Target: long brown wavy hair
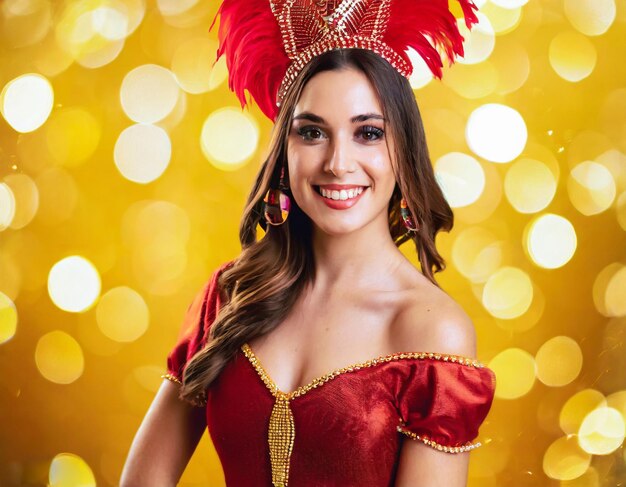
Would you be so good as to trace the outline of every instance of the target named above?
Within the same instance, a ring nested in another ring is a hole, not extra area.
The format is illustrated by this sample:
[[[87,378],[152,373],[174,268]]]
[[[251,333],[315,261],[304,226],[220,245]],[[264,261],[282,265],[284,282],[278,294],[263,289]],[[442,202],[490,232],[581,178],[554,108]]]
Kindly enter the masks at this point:
[[[436,181],[428,150],[421,116],[409,81],[395,70],[386,60],[369,50],[352,48],[329,51],[312,59],[299,74],[284,97],[272,131],[269,155],[261,167],[247,200],[239,231],[242,251],[232,265],[221,273],[218,283],[223,304],[211,327],[206,346],[188,361],[179,395],[181,399],[197,404],[196,397],[202,397],[209,386],[244,343],[269,332],[285,319],[306,284],[315,278],[314,256],[312,250],[312,223],[291,197],[291,214],[284,225],[267,227],[263,213],[263,198],[269,188],[277,188],[282,165],[287,169],[287,142],[295,106],[305,85],[316,74],[324,71],[354,68],[364,73],[374,87],[395,142],[392,164],[396,177],[396,186],[389,203],[389,232],[398,246],[410,239],[414,241],[422,273],[438,287],[433,274],[445,269],[445,263],[435,246],[435,236],[441,230],[451,231],[453,224],[453,213]],[[418,232],[407,233],[400,214],[400,201],[402,194],[420,227]],[[262,239],[257,240],[257,224],[267,231]]]

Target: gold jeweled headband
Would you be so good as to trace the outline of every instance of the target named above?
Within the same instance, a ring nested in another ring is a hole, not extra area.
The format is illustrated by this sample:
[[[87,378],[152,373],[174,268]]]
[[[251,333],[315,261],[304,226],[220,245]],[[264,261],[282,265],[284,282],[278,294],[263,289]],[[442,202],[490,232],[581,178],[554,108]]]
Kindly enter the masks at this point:
[[[411,47],[423,58],[435,77],[441,78],[443,62],[440,51],[446,56],[451,65],[457,56],[463,56],[463,38],[459,31],[456,18],[449,9],[448,0],[223,0],[209,30],[213,28],[216,17],[220,15],[219,42],[216,61],[225,53],[229,76],[229,88],[237,94],[243,108],[247,103],[244,89],[249,92],[265,115],[274,121],[284,95],[301,70],[311,59],[330,50],[344,48],[358,48],[371,50],[385,59],[402,75],[408,78],[414,69],[406,51]],[[465,24],[469,30],[479,21],[474,12],[477,8],[471,0],[457,0],[462,8]]]

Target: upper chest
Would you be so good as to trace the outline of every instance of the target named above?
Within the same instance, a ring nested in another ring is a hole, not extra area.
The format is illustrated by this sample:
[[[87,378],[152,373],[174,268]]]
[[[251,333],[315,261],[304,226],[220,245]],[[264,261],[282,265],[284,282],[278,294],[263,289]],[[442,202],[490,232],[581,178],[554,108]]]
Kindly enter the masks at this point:
[[[272,330],[264,335],[248,341],[249,346],[263,366],[270,379],[281,392],[289,393],[329,373],[382,356],[397,352],[398,345],[393,340],[393,320],[406,304],[407,296],[401,293],[368,293],[366,299],[357,293],[345,292],[340,295],[317,299],[306,299],[298,301],[285,320]]]

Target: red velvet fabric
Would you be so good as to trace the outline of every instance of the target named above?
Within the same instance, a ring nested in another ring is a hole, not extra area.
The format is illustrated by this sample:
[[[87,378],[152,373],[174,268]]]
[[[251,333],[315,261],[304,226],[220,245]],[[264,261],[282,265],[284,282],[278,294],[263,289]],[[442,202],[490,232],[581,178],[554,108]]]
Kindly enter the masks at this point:
[[[419,441],[397,431],[396,427],[401,424],[407,430],[446,446],[459,446],[476,440],[479,427],[486,417],[492,404],[496,380],[494,372],[485,366],[481,368],[430,358],[400,358],[341,374],[291,400],[295,426],[295,439],[290,462],[289,485],[294,487],[349,486],[393,486],[401,447],[403,441]],[[209,433],[221,461],[227,486],[232,487],[271,486],[271,469],[268,445],[268,423],[275,399],[244,352],[240,350],[207,391],[206,417]],[[167,358],[168,372],[181,379],[186,361],[205,344],[208,330],[215,317],[220,304],[216,280],[227,264],[218,269],[189,306],[179,339]]]

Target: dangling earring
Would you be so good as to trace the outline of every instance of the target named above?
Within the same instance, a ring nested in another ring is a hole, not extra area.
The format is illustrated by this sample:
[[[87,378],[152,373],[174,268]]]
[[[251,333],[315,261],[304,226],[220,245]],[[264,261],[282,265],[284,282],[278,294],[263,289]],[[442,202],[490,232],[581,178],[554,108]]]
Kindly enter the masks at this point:
[[[400,203],[400,213],[403,220],[405,226],[409,232],[416,232],[419,230],[419,226],[415,222],[408,207],[406,200],[403,196]]]
[[[279,189],[270,188],[264,198],[264,215],[268,224],[275,226],[281,225],[287,220],[290,210],[290,197],[284,192],[289,189],[285,184],[284,180],[285,166],[282,165],[279,183]]]

